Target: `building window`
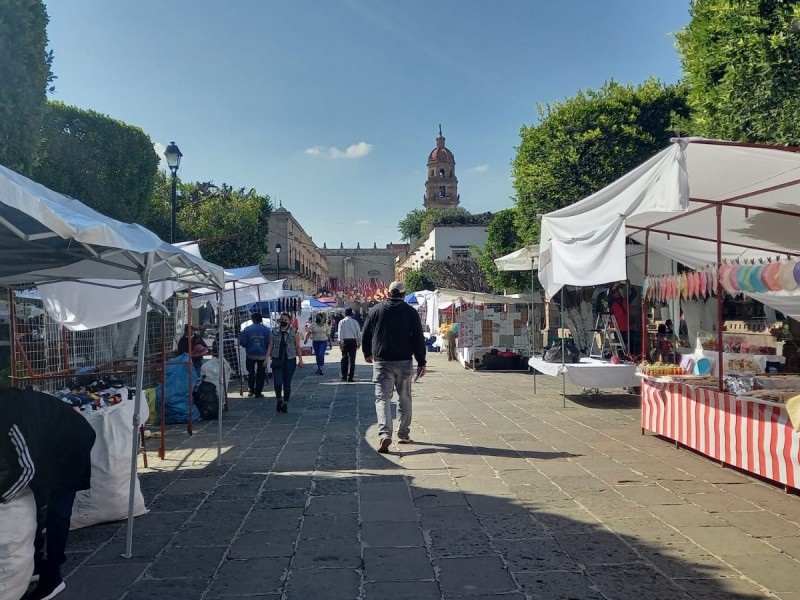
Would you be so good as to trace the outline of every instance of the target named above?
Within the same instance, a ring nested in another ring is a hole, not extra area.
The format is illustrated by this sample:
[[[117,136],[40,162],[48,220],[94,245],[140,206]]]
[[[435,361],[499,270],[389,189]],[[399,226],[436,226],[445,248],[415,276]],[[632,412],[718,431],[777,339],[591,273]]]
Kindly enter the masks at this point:
[[[438,197],[440,198],[444,198],[445,196],[445,186],[439,186],[438,191]]]
[[[432,168],[430,172],[430,177],[434,177],[434,171]]]
[[[445,171],[444,169],[440,169],[439,172],[439,176],[440,178],[444,178],[445,176]]]
[[[469,250],[466,250],[463,249],[459,250],[453,250],[452,253],[452,258],[455,259],[466,259],[470,257],[470,253]]]

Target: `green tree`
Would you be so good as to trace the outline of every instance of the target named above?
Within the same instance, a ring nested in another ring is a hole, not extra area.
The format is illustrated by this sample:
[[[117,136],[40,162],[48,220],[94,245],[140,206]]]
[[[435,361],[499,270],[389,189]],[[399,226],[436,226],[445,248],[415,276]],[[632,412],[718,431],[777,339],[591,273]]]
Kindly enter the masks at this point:
[[[96,112],[69,106],[59,102],[49,102],[46,107],[43,122],[44,139],[40,151],[38,162],[33,172],[34,179],[56,191],[72,196],[103,214],[124,222],[138,222],[149,210],[159,159],[154,150],[151,139],[140,129]]]
[[[202,243],[201,247],[204,258],[227,268],[236,268],[260,263],[267,250],[267,239],[269,219],[272,209],[270,197],[260,195],[253,189],[247,190],[243,188],[235,189],[225,184],[218,186],[208,183],[181,184],[181,195],[177,217],[180,240],[199,240],[238,235],[236,239]]]
[[[691,22],[677,36],[677,47],[681,54],[691,113],[686,126],[692,134],[739,141],[800,145],[800,38],[800,5],[797,1],[763,0],[695,0],[690,7]]]
[[[401,239],[412,243],[416,240],[421,237],[421,231],[422,221],[426,213],[425,209],[414,209],[408,213],[405,218],[400,221],[398,225],[398,230],[401,235]]]
[[[429,280],[434,288],[449,288],[467,291],[482,292],[488,292],[492,290],[484,273],[473,258],[455,259],[426,261],[422,263],[420,270],[423,276]]]
[[[410,292],[422,290],[434,290],[435,286],[431,280],[420,270],[411,270],[405,274],[405,281],[406,289]]]
[[[46,29],[48,17],[42,0],[3,0],[0,4],[0,164],[25,174],[30,174],[41,137],[42,116],[49,84],[53,78],[51,71],[52,53],[46,51],[47,40]]]
[[[598,90],[586,90],[563,102],[539,107],[539,123],[521,128],[521,139],[513,165],[517,228],[524,243],[538,243],[540,216],[578,201],[603,187],[666,147],[675,133],[672,120],[687,116],[686,91],[680,86],[665,86],[653,78],[638,86],[624,85],[611,81]]]
[[[488,240],[482,249],[477,249],[477,261],[493,289],[514,291],[529,290],[531,286],[531,279],[530,272],[518,272],[498,271],[493,260],[521,248],[524,244],[516,229],[514,209],[506,209],[495,214],[488,226]]]
[[[145,227],[158,235],[162,240],[169,241],[171,233],[171,180],[163,170],[158,170],[155,175],[151,200],[146,209],[139,222]]]
[[[673,123],[687,116],[686,91],[682,86],[665,86],[653,78],[638,86],[624,85],[611,81],[598,90],[587,90],[563,102],[539,108],[539,123],[521,128],[521,140],[513,166],[517,228],[524,243],[539,243],[541,215],[572,204],[607,185],[667,146],[671,137],[675,135]],[[565,294],[565,320],[580,348],[588,348],[587,331],[592,329],[590,302],[592,289],[588,288]]]

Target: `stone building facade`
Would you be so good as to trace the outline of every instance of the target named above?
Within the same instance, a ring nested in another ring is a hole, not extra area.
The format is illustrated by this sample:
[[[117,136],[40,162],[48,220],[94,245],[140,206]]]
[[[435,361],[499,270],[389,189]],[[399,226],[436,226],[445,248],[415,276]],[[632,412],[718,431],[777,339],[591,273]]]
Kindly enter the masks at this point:
[[[315,294],[326,287],[329,277],[327,258],[288,210],[281,206],[270,214],[268,241],[268,252],[260,266],[266,277],[270,279],[287,279],[285,287],[289,289],[300,290],[307,294]],[[276,247],[279,243],[281,247],[280,254],[276,253]]]
[[[404,259],[408,251],[408,245],[391,243],[380,249],[375,243],[372,248],[361,248],[360,244],[355,248],[348,248],[330,249],[324,246],[322,252],[327,261],[329,280],[329,289],[334,292],[344,289],[365,284],[374,285],[382,283],[388,286],[394,278],[396,261]]]

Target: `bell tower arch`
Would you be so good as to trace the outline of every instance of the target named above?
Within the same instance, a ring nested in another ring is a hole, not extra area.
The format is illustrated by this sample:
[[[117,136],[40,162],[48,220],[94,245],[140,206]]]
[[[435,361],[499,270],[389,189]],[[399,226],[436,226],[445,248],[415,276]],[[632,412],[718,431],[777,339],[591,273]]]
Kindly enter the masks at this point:
[[[424,205],[426,209],[455,207],[459,205],[460,199],[457,188],[458,182],[455,172],[455,160],[453,154],[445,145],[445,138],[442,133],[441,125],[439,125],[439,134],[436,140],[436,146],[429,155],[427,163],[427,178],[425,186]]]

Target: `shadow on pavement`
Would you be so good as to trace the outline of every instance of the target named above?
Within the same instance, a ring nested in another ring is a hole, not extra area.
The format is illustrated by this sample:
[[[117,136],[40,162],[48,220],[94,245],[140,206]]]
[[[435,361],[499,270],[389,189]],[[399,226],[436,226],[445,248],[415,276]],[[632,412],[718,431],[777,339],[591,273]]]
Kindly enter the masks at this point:
[[[588,510],[576,502],[582,477],[558,487],[537,469],[537,461],[568,460],[571,453],[527,452],[444,444],[398,455],[380,456],[368,442],[375,418],[371,397],[318,385],[306,394],[299,390],[288,415],[270,413],[271,400],[233,400],[224,424],[226,449],[221,466],[184,460],[180,470],[142,473],[140,480],[150,512],[135,519],[133,559],[123,560],[125,525],[109,524],[73,531],[69,546],[67,589],[59,598],[192,600],[254,596],[274,600],[353,600],[484,598],[555,600],[560,598],[604,600],[752,599],[765,597],[762,591],[676,531],[610,490]],[[188,439],[181,439],[179,449],[213,452],[215,422]],[[431,460],[413,455],[441,453],[443,464],[412,472],[403,466],[403,459]],[[485,457],[517,458],[519,464],[489,473]]]
[[[561,458],[572,458],[582,456],[566,452],[547,452],[529,451],[478,446],[471,446],[442,443],[442,444],[413,441],[403,446],[402,455],[407,456],[438,453],[486,456],[545,460]],[[414,449],[421,446],[426,448]]]
[[[640,407],[641,400],[639,395],[623,393],[599,393],[597,394],[568,394],[567,399],[574,403],[588,408],[599,409],[628,409]]]

